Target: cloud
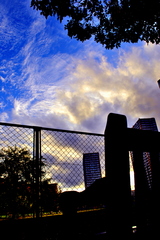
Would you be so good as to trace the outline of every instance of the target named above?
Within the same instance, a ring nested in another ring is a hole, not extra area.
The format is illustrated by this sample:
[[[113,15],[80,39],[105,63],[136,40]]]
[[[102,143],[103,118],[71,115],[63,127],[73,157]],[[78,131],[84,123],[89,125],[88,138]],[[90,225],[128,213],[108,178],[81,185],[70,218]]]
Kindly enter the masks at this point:
[[[143,45],[139,48],[132,47],[130,52],[121,51],[119,60],[117,63],[117,67],[114,67],[103,55],[93,54],[99,57],[98,61],[92,55],[88,54],[88,58],[85,60],[77,60],[77,64],[76,68],[72,74],[72,80],[69,81],[70,89],[60,90],[57,94],[58,98],[66,106],[68,113],[69,111],[71,121],[80,125],[86,124],[90,119],[92,122],[95,117],[97,120],[99,115],[99,124],[105,124],[106,116],[110,111],[126,114],[132,121],[139,117],[149,117],[153,116],[157,117],[159,122],[158,106],[159,104],[159,90],[156,82],[159,77],[160,70],[158,69],[159,61],[159,55],[153,52],[160,51],[159,46]],[[152,48],[153,57],[155,54],[156,58],[151,58],[151,52],[148,48]]]
[[[9,117],[7,113],[6,112],[2,112],[1,114],[0,112],[0,122],[6,122],[7,121]],[[0,103],[0,107],[1,109],[1,105]]]
[[[30,61],[27,67],[23,69],[24,76],[26,73],[26,80],[23,89],[27,97],[14,99],[13,120],[25,123],[36,124],[56,128],[65,128],[96,132],[104,132],[107,116],[111,112],[125,114],[128,119],[130,128],[139,117],[156,117],[158,124],[160,123],[159,108],[159,90],[156,82],[159,78],[160,73],[159,66],[159,58],[160,46],[142,44],[140,47],[131,47],[129,51],[119,50],[116,65],[108,60],[104,52],[100,52],[95,49],[91,51],[87,51],[87,46],[84,53],[85,59],[81,53],[73,55],[66,54],[59,54],[50,56],[42,61],[40,57],[34,61]]]
[[[58,182],[62,189],[72,189],[76,188],[77,189],[84,188],[84,183],[83,162],[83,153],[94,152],[99,152],[101,163],[102,174],[104,175],[105,168],[104,167],[104,140],[103,136],[98,136],[83,134],[78,134],[67,132],[56,131],[46,130],[42,130],[41,134],[42,144],[42,155],[46,164],[46,173],[47,177],[52,179],[53,182]]]
[[[27,1],[22,5],[23,15],[19,8],[9,15],[10,8],[3,7],[2,22],[1,21],[4,39],[1,39],[3,47],[7,53],[6,58],[3,58],[0,70],[1,81],[4,89],[3,96],[7,99],[4,105],[4,97],[1,102],[1,112],[2,116],[8,116],[4,118],[13,122],[57,128],[62,128],[103,133],[105,128],[108,113],[113,112],[127,115],[129,127],[140,117],[155,117],[159,125],[160,123],[159,108],[159,90],[156,81],[159,79],[160,45],[145,44],[131,45],[128,49],[124,47],[118,50],[114,50],[110,51],[106,50],[91,40],[82,44],[68,38],[63,28],[54,18],[49,18],[47,21],[36,12],[29,8]],[[11,41],[11,47],[6,48],[3,44],[7,44]],[[16,21],[16,12],[21,21]],[[8,110],[12,104],[12,115]]]

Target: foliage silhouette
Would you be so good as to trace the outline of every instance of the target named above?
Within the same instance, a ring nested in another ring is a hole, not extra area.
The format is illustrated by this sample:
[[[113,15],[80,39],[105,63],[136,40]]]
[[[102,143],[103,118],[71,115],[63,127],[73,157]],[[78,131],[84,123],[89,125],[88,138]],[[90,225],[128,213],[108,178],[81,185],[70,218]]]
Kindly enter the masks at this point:
[[[21,148],[14,146],[15,147],[2,148],[0,152],[0,210],[1,214],[3,213],[8,214],[8,213],[12,215],[12,218],[18,218],[19,214],[24,215],[24,214],[33,212],[35,207],[36,193],[37,186],[36,185],[37,172],[36,167],[36,161],[31,155],[29,151],[25,148]],[[49,179],[46,178],[45,163],[41,160],[39,164],[41,181],[41,199],[45,199],[48,195],[54,199],[57,195],[56,188],[49,192],[50,187],[49,186]],[[45,206],[44,201],[41,200],[41,204]]]
[[[160,37],[159,39],[160,29],[160,0],[153,0],[152,2],[144,0],[76,0],[31,0],[31,7],[37,10],[40,10],[41,14],[47,18],[49,16],[57,16],[57,19],[61,22],[67,16],[67,23],[64,28],[68,30],[68,36],[76,38],[77,40],[84,41],[94,36],[95,41],[103,45],[108,49],[111,49],[115,47],[120,47],[122,42],[128,42],[135,43],[139,41],[139,40],[158,44],[160,43]]]

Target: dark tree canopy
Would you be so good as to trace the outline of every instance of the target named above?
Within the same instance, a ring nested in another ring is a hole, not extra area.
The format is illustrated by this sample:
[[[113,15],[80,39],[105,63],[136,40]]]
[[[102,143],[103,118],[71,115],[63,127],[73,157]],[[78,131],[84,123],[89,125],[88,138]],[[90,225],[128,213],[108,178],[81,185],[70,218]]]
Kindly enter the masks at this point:
[[[135,43],[139,41],[139,40],[158,44],[160,43],[160,0],[153,0],[151,1],[143,0],[78,0],[31,0],[31,7],[35,8],[36,10],[40,10],[41,14],[47,18],[49,16],[57,16],[57,19],[61,21],[67,16],[67,23],[64,28],[68,30],[69,36],[81,41],[84,41],[94,36],[95,41],[100,43],[106,47],[107,49],[111,49],[115,47],[120,47],[122,42],[128,42]]]
[[[9,146],[8,148],[4,148],[0,149],[0,216],[10,213],[14,219],[20,215],[24,215],[26,214],[35,212],[36,207],[37,193],[36,189],[39,183],[41,187],[41,193],[39,197],[41,206],[45,212],[45,210],[51,211],[57,210],[57,201],[59,192],[56,184],[49,184],[50,180],[47,176],[46,168],[46,164],[47,163],[43,162],[43,157],[41,160],[37,169],[36,163],[36,159],[32,158],[30,151],[25,148],[21,148],[16,146],[12,147]],[[40,183],[36,182],[37,178],[37,170],[41,178]]]

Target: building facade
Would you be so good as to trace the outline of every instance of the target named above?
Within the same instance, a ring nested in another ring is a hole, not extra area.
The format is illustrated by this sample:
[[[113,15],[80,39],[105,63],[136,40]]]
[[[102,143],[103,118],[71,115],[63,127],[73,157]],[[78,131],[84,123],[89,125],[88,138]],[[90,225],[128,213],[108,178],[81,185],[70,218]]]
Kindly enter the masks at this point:
[[[101,169],[100,164],[99,153],[97,152],[95,153],[84,153],[83,156],[83,166],[84,176],[85,188],[89,187],[95,180],[101,178]]]
[[[158,131],[157,125],[155,119],[156,118],[145,118],[141,119],[137,119],[139,120],[133,125],[133,128],[143,130]],[[151,189],[152,185],[152,173],[151,160],[151,156],[149,152],[143,152],[143,163],[145,171],[145,174],[147,182],[148,188]],[[134,160],[133,153],[131,155],[133,164],[134,166]]]

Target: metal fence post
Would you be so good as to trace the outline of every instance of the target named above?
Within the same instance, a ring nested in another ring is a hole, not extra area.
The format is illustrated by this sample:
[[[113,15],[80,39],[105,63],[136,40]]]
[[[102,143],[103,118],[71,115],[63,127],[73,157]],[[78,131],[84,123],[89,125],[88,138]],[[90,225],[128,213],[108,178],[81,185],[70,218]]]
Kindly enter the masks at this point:
[[[34,130],[34,152],[35,168],[35,196],[35,206],[36,218],[39,218],[41,213],[40,208],[40,197],[41,175],[41,143],[41,129],[37,127],[35,127]]]

